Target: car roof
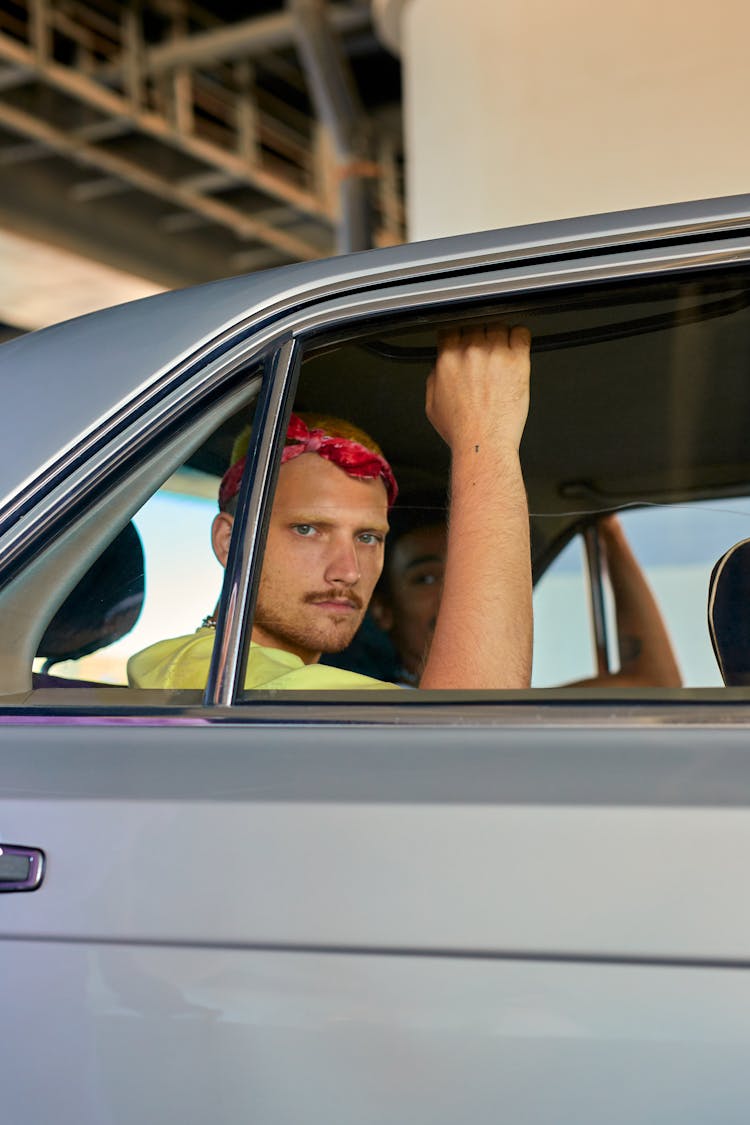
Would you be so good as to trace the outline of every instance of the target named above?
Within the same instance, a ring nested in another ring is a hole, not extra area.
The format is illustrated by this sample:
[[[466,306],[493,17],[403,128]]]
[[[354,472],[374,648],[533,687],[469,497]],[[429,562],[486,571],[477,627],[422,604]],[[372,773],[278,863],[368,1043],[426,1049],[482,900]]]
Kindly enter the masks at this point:
[[[381,280],[417,275],[440,266],[447,269],[525,255],[542,248],[547,252],[629,241],[644,234],[663,237],[685,231],[707,231],[744,226],[750,216],[750,195],[680,204],[432,240],[324,260],[303,263],[162,294],[83,316],[12,340],[0,347],[0,380],[7,408],[0,413],[0,507],[117,409],[138,396],[164,374],[224,334],[338,290],[370,286]]]

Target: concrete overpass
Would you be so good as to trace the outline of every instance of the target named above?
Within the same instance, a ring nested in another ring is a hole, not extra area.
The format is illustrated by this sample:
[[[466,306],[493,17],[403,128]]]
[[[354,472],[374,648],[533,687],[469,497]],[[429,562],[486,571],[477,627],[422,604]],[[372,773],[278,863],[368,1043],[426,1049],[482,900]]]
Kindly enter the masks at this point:
[[[254,0],[243,16],[234,3],[211,3],[210,10],[188,0],[144,0],[143,4],[77,0],[20,0],[0,8],[0,255],[5,264],[0,281],[0,319],[27,328],[111,300],[358,248],[401,241],[404,236],[399,64],[374,35],[369,4],[347,0],[328,5],[316,0]],[[28,290],[48,291],[36,312]],[[84,278],[86,260],[94,262],[88,295]]]

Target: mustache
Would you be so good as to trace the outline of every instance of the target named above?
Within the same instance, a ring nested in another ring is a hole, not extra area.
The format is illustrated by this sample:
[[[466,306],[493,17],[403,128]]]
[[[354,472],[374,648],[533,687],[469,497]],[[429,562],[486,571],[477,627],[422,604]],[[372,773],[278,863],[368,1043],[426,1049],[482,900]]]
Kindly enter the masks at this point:
[[[306,595],[304,599],[305,603],[317,604],[321,602],[345,600],[354,608],[359,610],[363,608],[365,603],[359,594],[350,589],[344,590],[331,589],[320,592],[313,592]]]

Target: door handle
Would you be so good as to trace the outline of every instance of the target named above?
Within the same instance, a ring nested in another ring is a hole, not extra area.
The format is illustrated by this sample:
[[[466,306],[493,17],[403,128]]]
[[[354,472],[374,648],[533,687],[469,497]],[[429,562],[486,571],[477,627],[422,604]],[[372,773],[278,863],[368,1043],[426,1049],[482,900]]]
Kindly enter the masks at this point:
[[[45,857],[43,852],[38,849],[14,845],[0,844],[0,893],[30,891],[36,890],[41,884],[44,875]]]

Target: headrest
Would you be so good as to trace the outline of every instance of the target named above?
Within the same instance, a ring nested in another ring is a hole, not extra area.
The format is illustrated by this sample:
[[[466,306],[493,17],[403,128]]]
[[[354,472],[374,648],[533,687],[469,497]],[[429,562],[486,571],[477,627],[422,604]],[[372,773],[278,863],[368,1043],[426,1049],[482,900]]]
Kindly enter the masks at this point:
[[[713,569],[709,585],[708,604],[708,626],[715,655],[725,686],[750,686],[750,538],[733,545],[720,559]]]
[[[145,592],[143,548],[135,527],[130,522],[107,547],[68,596],[48,626],[36,654],[51,663],[65,660],[76,660],[118,640],[133,628],[141,611]]]

